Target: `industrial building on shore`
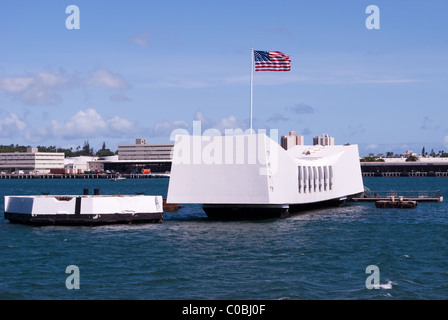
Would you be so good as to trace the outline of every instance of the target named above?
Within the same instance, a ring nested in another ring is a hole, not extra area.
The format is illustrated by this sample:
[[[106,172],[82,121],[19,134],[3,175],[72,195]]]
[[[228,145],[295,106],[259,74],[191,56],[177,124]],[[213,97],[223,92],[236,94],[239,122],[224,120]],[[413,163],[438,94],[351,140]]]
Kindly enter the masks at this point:
[[[147,144],[145,139],[136,139],[136,144],[118,145],[118,155],[101,158],[93,156],[85,156],[70,158],[65,158],[64,153],[46,152],[38,152],[38,148],[28,148],[26,152],[0,153],[0,169],[1,173],[6,174],[14,173],[19,174],[38,174],[59,173],[76,174],[88,172],[103,172],[138,173],[149,172],[158,173],[169,172],[171,169],[171,155],[173,144]]]
[[[0,172],[31,173],[47,173],[54,169],[64,168],[64,153],[38,152],[38,148],[27,148],[27,152],[0,153]]]
[[[30,175],[49,174],[73,174],[96,173],[104,172],[109,173],[135,174],[146,173],[166,173],[171,171],[173,144],[148,144],[145,139],[136,139],[136,144],[124,144],[118,146],[118,155],[106,157],[86,156],[65,158],[64,153],[52,152],[39,152],[37,148],[27,148],[27,152],[0,153],[0,174],[26,174]],[[404,176],[448,176],[448,158],[438,157],[420,157],[417,161],[407,162],[405,156],[398,158],[384,158],[382,162],[360,162],[362,174],[366,177],[373,176],[383,177]],[[297,145],[304,145],[304,137],[291,130],[288,136],[281,136],[281,146],[286,150]],[[328,145],[334,145],[334,139],[325,134],[321,137],[313,137],[313,144]],[[414,155],[411,151],[406,153]]]

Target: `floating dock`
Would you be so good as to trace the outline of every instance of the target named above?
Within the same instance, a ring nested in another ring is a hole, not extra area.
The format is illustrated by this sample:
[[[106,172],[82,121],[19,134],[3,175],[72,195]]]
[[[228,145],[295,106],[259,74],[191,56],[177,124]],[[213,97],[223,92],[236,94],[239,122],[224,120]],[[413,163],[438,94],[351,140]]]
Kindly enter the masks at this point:
[[[418,203],[417,201],[409,201],[397,200],[393,199],[395,200],[381,201],[376,201],[375,204],[377,208],[393,208],[408,209],[412,209],[417,207]]]
[[[448,177],[448,159],[446,160],[431,161],[427,159],[423,158],[419,161],[413,162],[360,162],[363,177]]]
[[[70,174],[65,174],[0,174],[0,179],[110,179],[116,178],[116,174],[106,174],[102,173],[88,174]],[[121,174],[122,177],[132,179],[141,179],[164,178],[169,178],[169,174],[160,173],[160,174],[155,173],[153,174]]]
[[[421,190],[419,191],[369,191],[364,192],[361,196],[349,199],[349,201],[354,202],[367,202],[390,201],[405,201],[426,202],[443,202],[443,197],[441,194],[440,190],[430,191],[425,191]]]

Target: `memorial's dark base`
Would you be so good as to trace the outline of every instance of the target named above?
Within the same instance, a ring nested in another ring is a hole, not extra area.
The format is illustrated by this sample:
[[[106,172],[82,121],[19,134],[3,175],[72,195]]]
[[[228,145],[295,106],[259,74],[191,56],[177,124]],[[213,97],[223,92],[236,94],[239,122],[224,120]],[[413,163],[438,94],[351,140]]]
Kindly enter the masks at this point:
[[[263,219],[284,218],[292,215],[304,213],[310,210],[328,207],[338,207],[344,205],[345,200],[335,199],[313,203],[299,204],[291,204],[288,206],[267,206],[257,205],[253,206],[241,205],[203,205],[203,209],[204,211],[210,219],[223,220],[254,220]]]
[[[152,223],[162,223],[163,221],[164,214],[160,212],[152,213],[119,214],[64,214],[42,215],[37,215],[33,216],[29,214],[13,213],[5,212],[5,219],[9,220],[9,223],[41,226],[51,225],[72,226],[93,226],[113,224],[129,224]]]

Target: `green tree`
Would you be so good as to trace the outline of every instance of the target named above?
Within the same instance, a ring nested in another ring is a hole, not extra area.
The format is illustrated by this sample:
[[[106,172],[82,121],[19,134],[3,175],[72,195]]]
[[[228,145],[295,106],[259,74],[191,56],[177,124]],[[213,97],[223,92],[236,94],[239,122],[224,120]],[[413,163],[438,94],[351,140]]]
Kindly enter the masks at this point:
[[[91,155],[91,150],[90,145],[88,140],[87,139],[84,143],[84,145],[82,149],[82,155]]]
[[[104,141],[102,147],[97,153],[97,156],[102,157],[110,156],[114,155],[114,151],[113,153],[110,149],[106,148],[106,145]]]
[[[1,145],[0,148],[0,153],[8,153],[21,152],[25,152],[27,151],[27,147],[25,146],[21,146],[12,144],[8,146]],[[30,147],[29,145],[28,147]]]
[[[384,159],[380,159],[376,157],[372,156],[367,156],[362,158],[361,157],[360,162],[385,162],[385,160]]]
[[[431,155],[431,157],[435,157],[436,155],[434,151],[434,149],[431,149],[430,157]]]
[[[407,157],[406,162],[415,162],[419,160],[417,156],[410,155],[412,156]]]

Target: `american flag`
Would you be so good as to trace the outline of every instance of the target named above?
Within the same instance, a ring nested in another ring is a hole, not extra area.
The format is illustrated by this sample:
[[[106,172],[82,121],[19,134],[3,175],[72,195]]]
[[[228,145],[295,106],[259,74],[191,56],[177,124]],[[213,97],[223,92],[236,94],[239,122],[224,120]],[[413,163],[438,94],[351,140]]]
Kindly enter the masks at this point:
[[[291,69],[289,56],[285,55],[284,53],[277,51],[254,51],[255,71],[290,71]]]

